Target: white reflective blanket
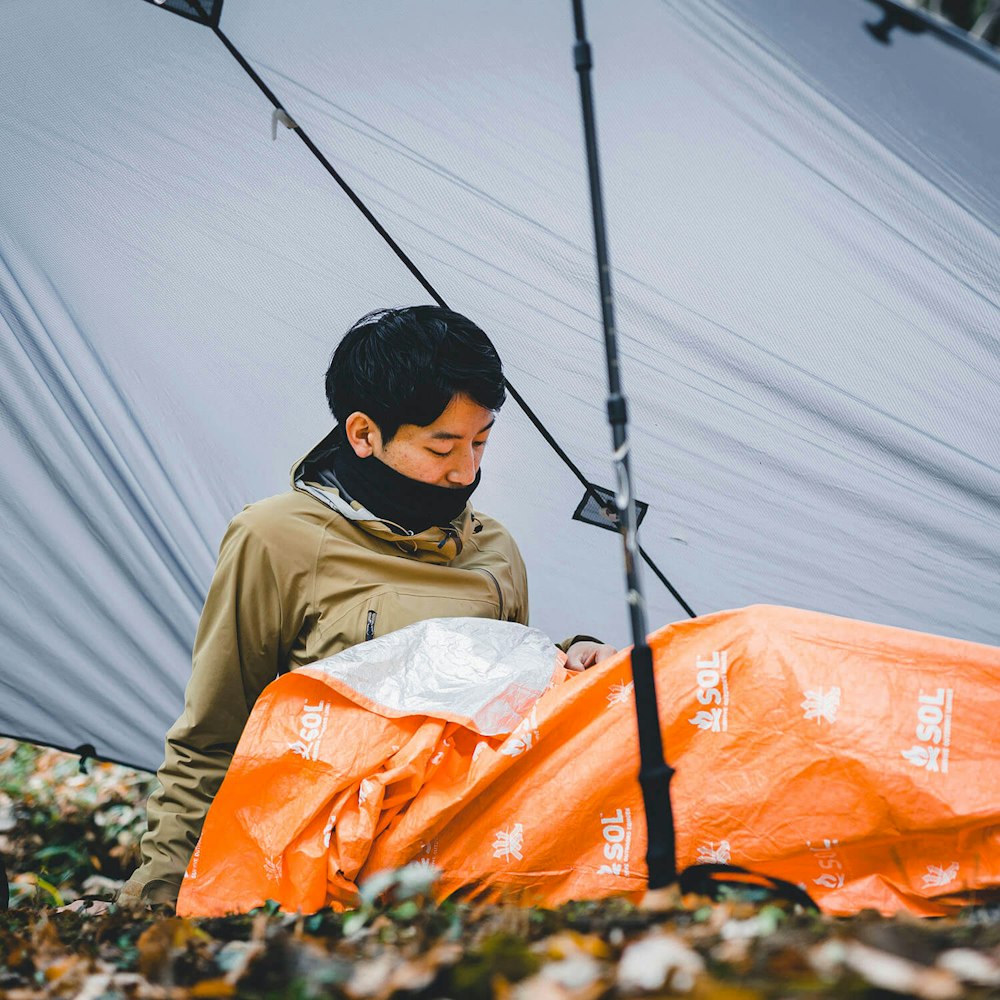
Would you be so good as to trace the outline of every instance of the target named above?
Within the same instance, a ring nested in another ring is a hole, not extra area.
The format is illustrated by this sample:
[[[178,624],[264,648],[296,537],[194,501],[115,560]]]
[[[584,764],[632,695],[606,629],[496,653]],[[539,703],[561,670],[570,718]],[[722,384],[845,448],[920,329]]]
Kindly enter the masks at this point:
[[[322,671],[359,695],[377,711],[387,715],[430,715],[469,724],[484,736],[510,733],[551,682],[557,665],[557,651],[550,638],[537,629],[510,622],[455,617],[420,622],[356,646],[307,667]]]

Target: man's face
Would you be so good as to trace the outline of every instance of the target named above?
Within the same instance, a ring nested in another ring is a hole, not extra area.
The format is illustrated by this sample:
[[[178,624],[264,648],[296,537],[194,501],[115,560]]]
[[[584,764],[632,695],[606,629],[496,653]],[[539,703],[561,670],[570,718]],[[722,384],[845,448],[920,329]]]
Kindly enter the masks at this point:
[[[475,480],[490,431],[497,415],[463,395],[456,395],[438,418],[428,426],[403,424],[388,444],[383,446],[380,433],[374,424],[369,438],[373,455],[404,476],[429,484],[455,488],[468,486]]]

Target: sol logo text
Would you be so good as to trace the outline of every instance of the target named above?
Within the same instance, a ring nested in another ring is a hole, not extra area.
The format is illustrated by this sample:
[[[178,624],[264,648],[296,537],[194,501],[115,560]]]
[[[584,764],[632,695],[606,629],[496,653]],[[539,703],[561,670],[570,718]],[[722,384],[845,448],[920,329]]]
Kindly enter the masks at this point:
[[[315,704],[304,703],[299,719],[298,739],[294,742],[289,744],[289,750],[305,759],[313,760],[317,759],[323,736],[327,728],[330,710],[330,705],[323,700]]]
[[[695,694],[699,704],[706,706],[705,710],[699,711],[688,721],[702,730],[714,732],[726,732],[728,728],[729,689],[728,684],[728,652],[724,651],[714,651],[710,659],[695,659],[697,688]]]
[[[618,808],[616,812],[608,816],[600,814],[604,858],[611,863],[601,865],[598,870],[599,874],[618,876],[630,876],[630,856],[632,832],[632,823],[631,810]]]
[[[939,688],[933,693],[919,693],[915,734],[919,742],[907,750],[901,751],[902,756],[911,764],[931,772],[948,773],[950,751],[953,698],[953,689]]]

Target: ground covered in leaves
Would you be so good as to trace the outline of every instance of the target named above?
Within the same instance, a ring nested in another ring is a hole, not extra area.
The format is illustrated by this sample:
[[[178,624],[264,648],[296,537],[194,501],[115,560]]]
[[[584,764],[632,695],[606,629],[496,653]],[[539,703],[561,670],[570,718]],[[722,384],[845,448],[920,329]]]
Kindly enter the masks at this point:
[[[12,909],[0,917],[0,1000],[69,997],[96,1000],[119,998],[271,997],[428,998],[596,998],[683,995],[699,998],[914,996],[934,1000],[962,997],[1000,997],[1000,908],[979,907],[953,918],[921,921],[864,914],[848,920],[819,917],[773,902],[736,899],[675,898],[663,912],[645,912],[619,900],[577,903],[549,910],[431,901],[428,869],[418,865],[372,878],[356,911],[302,917],[263,910],[250,916],[198,921],[115,908],[98,914],[60,909],[81,895],[109,896],[135,864],[149,777],[110,765],[94,765],[82,775],[76,758],[0,740],[0,849],[11,877]]]

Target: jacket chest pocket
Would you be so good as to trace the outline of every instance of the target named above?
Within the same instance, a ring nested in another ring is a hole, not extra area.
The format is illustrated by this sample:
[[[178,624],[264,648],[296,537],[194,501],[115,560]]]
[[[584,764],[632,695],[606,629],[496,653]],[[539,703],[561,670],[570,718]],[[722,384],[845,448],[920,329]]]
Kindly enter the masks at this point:
[[[469,587],[460,592],[450,591],[438,594],[431,592],[409,592],[405,590],[395,590],[381,594],[375,628],[375,637],[427,619],[459,617],[486,618],[496,620],[500,617],[498,589],[486,576],[481,584]]]
[[[313,633],[314,639],[310,643],[312,648],[306,662],[333,655],[348,648],[373,639],[384,633],[384,617],[382,613],[384,593],[375,593],[360,600],[335,617],[328,612],[334,608],[327,608],[327,615],[322,615]]]

